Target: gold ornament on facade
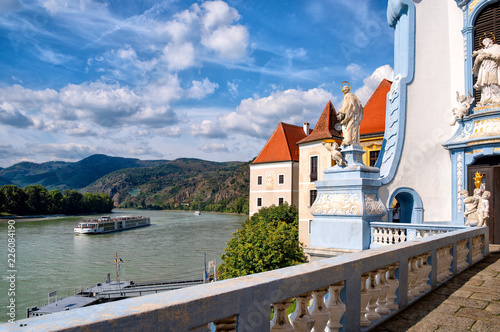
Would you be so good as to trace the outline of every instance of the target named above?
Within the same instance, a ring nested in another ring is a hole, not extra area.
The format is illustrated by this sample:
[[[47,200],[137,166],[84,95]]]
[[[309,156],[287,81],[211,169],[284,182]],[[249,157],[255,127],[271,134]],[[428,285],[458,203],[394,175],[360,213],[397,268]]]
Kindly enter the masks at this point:
[[[474,184],[476,188],[480,188],[481,184],[481,179],[482,181],[483,176],[478,170],[475,174],[474,180]]]

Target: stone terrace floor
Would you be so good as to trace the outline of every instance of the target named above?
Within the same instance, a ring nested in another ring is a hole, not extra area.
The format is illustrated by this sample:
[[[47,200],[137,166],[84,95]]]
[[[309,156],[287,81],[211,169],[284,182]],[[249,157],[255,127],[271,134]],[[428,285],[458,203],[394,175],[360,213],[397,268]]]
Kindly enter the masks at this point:
[[[489,331],[500,331],[500,247],[490,245],[490,255],[482,261],[460,274],[421,299],[399,314],[372,330],[380,332],[421,331]]]

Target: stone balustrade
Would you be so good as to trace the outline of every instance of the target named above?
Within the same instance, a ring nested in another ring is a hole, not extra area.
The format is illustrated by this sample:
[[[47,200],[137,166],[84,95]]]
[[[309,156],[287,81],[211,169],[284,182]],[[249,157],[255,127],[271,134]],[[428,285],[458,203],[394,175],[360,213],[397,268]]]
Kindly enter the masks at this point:
[[[483,258],[488,252],[488,227],[461,229],[390,246],[381,247],[268,272],[177,290],[88,307],[19,321],[13,326],[9,324],[0,325],[0,331],[84,331],[92,330],[115,331],[133,330],[156,331],[256,331],[296,331],[300,332],[319,331],[356,331],[370,329],[395,314],[426,293],[431,291],[449,278]],[[295,301],[295,311],[287,316],[287,308]]]
[[[384,245],[389,245],[396,244],[421,238],[424,238],[465,228],[468,226],[435,225],[425,224],[392,223],[382,222],[370,222],[371,242],[370,248],[372,248]]]

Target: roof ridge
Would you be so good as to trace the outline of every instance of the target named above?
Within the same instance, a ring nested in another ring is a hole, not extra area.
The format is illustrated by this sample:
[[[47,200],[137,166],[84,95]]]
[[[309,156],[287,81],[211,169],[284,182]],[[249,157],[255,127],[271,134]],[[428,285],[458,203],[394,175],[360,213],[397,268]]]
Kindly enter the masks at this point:
[[[374,97],[379,89],[381,89],[382,85],[382,83],[386,82],[392,85],[392,82],[384,78],[379,84],[372,94],[368,100],[365,104],[365,106],[369,104],[369,103]]]

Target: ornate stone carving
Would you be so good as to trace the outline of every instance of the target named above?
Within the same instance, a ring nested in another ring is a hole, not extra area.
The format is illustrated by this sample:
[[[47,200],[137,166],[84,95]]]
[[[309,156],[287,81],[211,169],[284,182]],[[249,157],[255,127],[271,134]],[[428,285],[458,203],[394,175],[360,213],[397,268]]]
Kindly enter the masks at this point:
[[[316,215],[360,215],[360,205],[359,198],[358,194],[341,193],[343,194],[321,194],[314,205],[312,209],[312,213]]]
[[[460,153],[457,157],[457,185],[458,199],[457,203],[458,207],[458,213],[462,213],[462,194],[461,194],[463,183],[463,158],[461,154]]]
[[[466,221],[465,225],[476,226],[486,226],[489,218],[489,199],[492,194],[488,191],[484,190],[484,187],[479,182],[479,186],[477,183],[472,196],[467,196],[468,194],[467,190],[462,190],[460,193],[464,199],[465,206],[465,210],[464,215],[466,217]]]
[[[331,154],[332,159],[336,162],[337,165],[342,166],[347,166],[347,164],[344,160],[342,153],[338,144],[334,141],[335,142],[322,142],[323,145]]]
[[[354,94],[350,92],[350,86],[348,82],[342,82],[341,87],[342,91],[344,94],[343,104],[338,113],[338,119],[342,126],[343,140],[342,145],[346,145],[348,146],[353,145],[360,146],[360,124],[363,117],[363,108],[360,101]],[[347,83],[346,85],[342,85],[343,83]]]
[[[454,117],[454,121],[449,125],[454,126],[457,120],[462,120],[464,116],[467,116],[472,103],[474,102],[474,99],[470,94],[468,99],[466,95],[462,95],[457,91],[456,94],[456,99],[458,103],[458,107],[453,108],[452,112]]]
[[[454,140],[454,142],[464,141],[468,139],[472,133],[473,128],[473,124],[471,123],[467,123],[464,127],[460,133]]]
[[[481,91],[481,98],[476,105],[481,106],[500,102],[500,93],[499,78],[500,70],[499,66],[500,58],[500,45],[494,43],[493,39],[488,37],[484,38],[484,35],[482,41],[483,48],[473,52],[472,55],[475,59],[472,71],[477,78],[474,88]]]
[[[365,208],[366,214],[371,215],[380,215],[384,213],[383,205],[379,202],[376,194],[365,194],[364,196],[365,204]]]

